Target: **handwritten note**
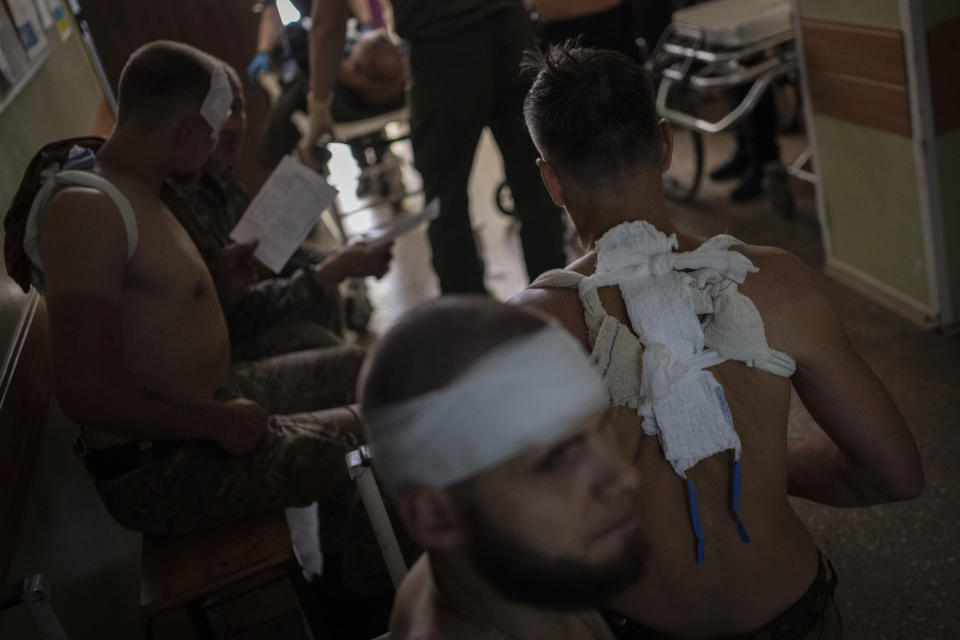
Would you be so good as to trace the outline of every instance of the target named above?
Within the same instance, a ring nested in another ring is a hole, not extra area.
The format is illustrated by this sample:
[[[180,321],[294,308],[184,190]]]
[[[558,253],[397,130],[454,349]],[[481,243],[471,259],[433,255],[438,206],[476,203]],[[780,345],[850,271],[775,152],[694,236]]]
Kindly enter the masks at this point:
[[[280,163],[258,193],[229,236],[237,242],[245,242],[256,239],[260,241],[254,256],[275,273],[279,273],[316,223],[320,215],[334,200],[338,192],[324,180],[322,176],[287,155]]]

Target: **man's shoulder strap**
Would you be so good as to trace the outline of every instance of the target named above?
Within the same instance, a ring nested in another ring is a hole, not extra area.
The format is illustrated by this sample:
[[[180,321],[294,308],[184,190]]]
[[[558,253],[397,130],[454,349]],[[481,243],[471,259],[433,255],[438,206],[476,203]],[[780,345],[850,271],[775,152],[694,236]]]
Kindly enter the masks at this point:
[[[603,306],[596,288],[582,288],[581,283],[587,278],[582,274],[571,270],[559,269],[544,272],[530,284],[529,288],[545,289],[552,288],[572,289],[577,290],[580,302],[584,312],[584,318],[592,344],[597,333],[608,316]]]
[[[29,163],[15,195],[5,215],[4,222],[5,233],[4,244],[4,256],[7,272],[27,293],[31,284],[31,260],[22,247],[30,211],[37,194],[42,186],[45,178],[44,173],[52,165],[62,166],[70,156],[71,150],[75,147],[82,147],[96,153],[104,143],[104,138],[95,136],[86,136],[55,141],[46,145],[36,153]]]
[[[131,259],[136,252],[138,241],[138,226],[134,211],[127,197],[112,183],[104,177],[89,171],[65,169],[48,176],[36,195],[30,209],[24,234],[23,248],[36,267],[42,267],[39,252],[39,229],[45,207],[56,191],[65,187],[72,186],[88,187],[101,192],[111,199],[117,208],[126,232],[127,246],[127,260]]]

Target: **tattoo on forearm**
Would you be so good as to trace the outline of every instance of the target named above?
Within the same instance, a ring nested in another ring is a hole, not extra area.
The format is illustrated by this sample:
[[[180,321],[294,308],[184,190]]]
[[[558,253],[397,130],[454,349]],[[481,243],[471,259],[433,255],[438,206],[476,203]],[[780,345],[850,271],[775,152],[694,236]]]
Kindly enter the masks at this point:
[[[152,402],[156,402],[181,411],[187,415],[194,416],[203,415],[209,410],[205,407],[190,403],[156,390],[145,387],[143,391],[145,399]]]

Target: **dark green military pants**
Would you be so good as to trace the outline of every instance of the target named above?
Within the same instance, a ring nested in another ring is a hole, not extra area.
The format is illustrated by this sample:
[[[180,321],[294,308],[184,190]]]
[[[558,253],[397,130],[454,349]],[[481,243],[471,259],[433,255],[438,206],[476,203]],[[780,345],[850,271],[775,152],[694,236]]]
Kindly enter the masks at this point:
[[[136,469],[115,477],[94,479],[108,512],[124,527],[157,535],[175,534],[219,526],[265,510],[319,503],[321,545],[325,554],[342,555],[344,580],[355,593],[368,594],[390,589],[390,581],[374,536],[345,463],[345,455],[363,442],[361,424],[354,406],[356,378],[363,358],[363,350],[343,346],[329,349],[299,352],[235,367],[230,379],[231,387],[225,398],[235,394],[257,401],[272,413],[265,438],[256,451],[242,457],[229,454],[210,441],[186,440],[170,454],[157,457],[151,449],[161,449],[160,443],[141,443],[141,462]]]

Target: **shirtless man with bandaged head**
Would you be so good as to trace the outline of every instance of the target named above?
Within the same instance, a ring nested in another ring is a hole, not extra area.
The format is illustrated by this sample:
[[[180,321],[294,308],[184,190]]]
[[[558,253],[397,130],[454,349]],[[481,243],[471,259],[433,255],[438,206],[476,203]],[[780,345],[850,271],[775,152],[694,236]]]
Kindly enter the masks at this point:
[[[359,417],[351,408],[363,352],[349,347],[332,347],[321,360],[316,351],[302,351],[242,367],[231,367],[228,334],[215,284],[198,250],[174,215],[178,201],[165,181],[171,176],[196,172],[206,162],[235,105],[225,64],[187,45],[160,40],[134,52],[120,75],[117,126],[100,148],[79,149],[61,166],[50,166],[30,210],[23,245],[31,263],[35,283],[44,289],[50,318],[56,396],[67,415],[83,427],[77,447],[110,513],[124,526],[154,534],[169,534],[216,526],[267,509],[309,505],[316,501],[341,514],[349,511],[355,489],[345,470],[344,455],[361,441]],[[319,519],[333,528],[322,536],[325,553],[342,554],[346,585],[359,592],[369,586],[351,583],[350,556],[342,517]],[[381,559],[376,557],[385,586],[389,586]]]
[[[608,603],[613,628],[625,638],[667,637],[838,638],[840,621],[833,599],[834,573],[786,498],[790,494],[842,507],[914,498],[923,488],[923,473],[914,440],[885,388],[853,349],[816,278],[797,258],[777,248],[746,245],[731,237],[697,238],[677,229],[665,212],[661,175],[671,163],[672,134],[668,123],[657,118],[649,79],[642,68],[614,52],[559,47],[529,64],[537,75],[525,104],[525,120],[540,154],[541,176],[555,203],[567,210],[588,253],[564,270],[547,273],[514,299],[553,314],[588,350],[610,393],[621,451],[641,469],[640,522],[651,549],[647,572]],[[786,438],[791,385],[824,431],[800,440]]]
[[[560,328],[540,315],[486,299],[452,297],[430,303],[408,314],[384,337],[361,378],[362,409],[377,471],[408,533],[426,551],[398,589],[391,625],[391,639],[587,639],[612,638],[593,606],[637,577],[645,564],[646,550],[636,515],[638,476],[611,448],[607,394],[581,347]]]

